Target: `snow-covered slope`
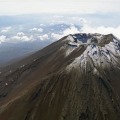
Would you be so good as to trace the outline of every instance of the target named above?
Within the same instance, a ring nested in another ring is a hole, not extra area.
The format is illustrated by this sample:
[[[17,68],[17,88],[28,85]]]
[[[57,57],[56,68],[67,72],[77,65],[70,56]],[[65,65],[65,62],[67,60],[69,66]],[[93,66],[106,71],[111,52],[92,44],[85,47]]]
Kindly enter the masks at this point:
[[[83,46],[85,47],[85,51],[72,62],[67,68],[76,67],[74,66],[79,66],[81,64],[85,66],[86,62],[88,61],[93,63],[95,67],[111,67],[115,65],[118,67],[119,67],[120,63],[120,40],[116,38],[116,37],[111,34],[107,35],[95,34],[87,34],[88,38],[86,43],[82,43],[81,39],[80,39],[76,37],[76,39],[74,39],[74,36],[77,36],[75,35],[70,35],[67,37],[69,49],[65,52],[69,51],[69,54],[73,52],[74,50],[79,48],[79,47]],[[83,34],[78,34],[82,36],[81,37],[82,39]]]

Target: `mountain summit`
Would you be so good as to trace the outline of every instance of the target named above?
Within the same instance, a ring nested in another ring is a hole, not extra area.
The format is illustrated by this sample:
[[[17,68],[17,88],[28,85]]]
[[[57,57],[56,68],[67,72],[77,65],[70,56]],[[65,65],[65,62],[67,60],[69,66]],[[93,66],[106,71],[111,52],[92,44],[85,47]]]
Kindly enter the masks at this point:
[[[119,120],[120,116],[120,52],[120,40],[111,34],[106,35],[96,34],[89,34],[82,33],[78,34],[70,35],[64,37],[58,41],[48,46],[34,54],[18,62],[13,63],[10,65],[5,67],[0,70],[0,120]]]

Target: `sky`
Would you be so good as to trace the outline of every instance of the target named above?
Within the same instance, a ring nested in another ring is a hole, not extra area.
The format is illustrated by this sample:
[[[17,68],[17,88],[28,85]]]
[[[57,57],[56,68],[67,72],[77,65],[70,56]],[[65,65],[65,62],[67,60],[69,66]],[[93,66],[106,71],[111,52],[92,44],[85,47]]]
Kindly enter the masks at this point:
[[[120,9],[119,4],[120,6],[120,0],[0,0],[0,44],[6,42],[11,42],[11,43],[15,42],[28,41],[26,42],[37,40],[43,41],[48,40],[57,40],[66,35],[71,34],[83,32],[86,33],[92,33],[111,34],[111,33],[120,38]],[[40,24],[44,24],[41,27]]]
[[[105,13],[119,13],[120,11],[120,6],[119,8],[120,2],[120,0],[0,0],[0,15],[14,15],[25,14],[42,13],[65,13],[69,14],[74,13],[82,14],[95,13],[100,13],[98,12]]]

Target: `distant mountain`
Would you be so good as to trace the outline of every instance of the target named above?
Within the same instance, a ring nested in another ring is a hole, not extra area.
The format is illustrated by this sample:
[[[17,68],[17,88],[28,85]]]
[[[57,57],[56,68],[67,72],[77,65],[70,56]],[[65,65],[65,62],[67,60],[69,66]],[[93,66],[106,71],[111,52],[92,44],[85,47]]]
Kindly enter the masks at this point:
[[[111,34],[106,35],[96,34],[89,34],[82,33],[78,34],[70,35],[64,37],[58,41],[53,43],[41,50],[19,61],[5,67],[0,70],[0,120],[119,120],[120,116],[120,73],[120,40]]]

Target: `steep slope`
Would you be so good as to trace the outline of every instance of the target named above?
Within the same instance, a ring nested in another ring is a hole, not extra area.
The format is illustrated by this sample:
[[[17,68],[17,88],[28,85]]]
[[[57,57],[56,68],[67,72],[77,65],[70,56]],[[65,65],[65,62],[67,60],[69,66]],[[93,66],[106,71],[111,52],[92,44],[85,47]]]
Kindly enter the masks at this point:
[[[107,35],[95,34],[76,34],[67,36],[56,42],[50,45],[27,58],[19,62],[17,62],[4,68],[0,72],[0,120],[119,120],[120,116],[120,98],[119,100],[120,92],[120,73],[120,40],[111,34]]]

